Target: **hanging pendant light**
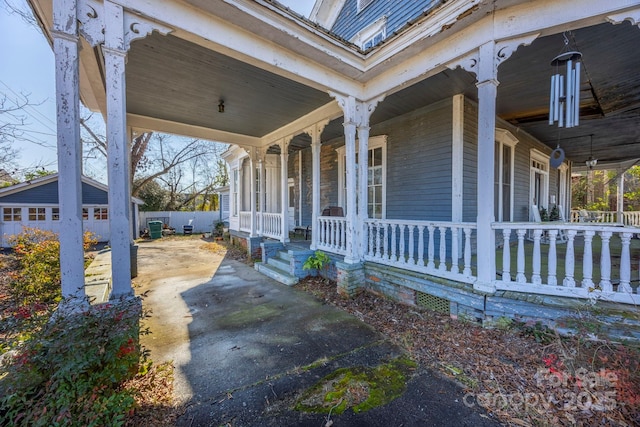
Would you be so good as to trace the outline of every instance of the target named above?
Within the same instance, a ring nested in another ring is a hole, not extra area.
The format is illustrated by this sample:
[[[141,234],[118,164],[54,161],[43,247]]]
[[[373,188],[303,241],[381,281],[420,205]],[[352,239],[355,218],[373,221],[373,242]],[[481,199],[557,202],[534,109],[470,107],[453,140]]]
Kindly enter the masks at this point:
[[[569,41],[566,34],[563,34],[565,46],[563,52],[550,61],[556,72],[551,77],[550,101],[549,112],[549,124],[552,125],[557,122],[559,127],[570,128],[579,125],[580,89],[581,61],[582,54],[574,50],[569,50]]]

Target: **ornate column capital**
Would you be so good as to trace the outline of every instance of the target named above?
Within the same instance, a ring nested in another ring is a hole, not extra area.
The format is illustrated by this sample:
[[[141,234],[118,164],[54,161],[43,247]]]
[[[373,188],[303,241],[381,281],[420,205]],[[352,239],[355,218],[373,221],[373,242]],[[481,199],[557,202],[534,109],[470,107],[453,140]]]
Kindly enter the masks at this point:
[[[78,0],[78,8],[77,19],[80,24],[79,31],[92,47],[99,45],[105,45],[112,49],[127,52],[132,41],[145,37],[153,31],[157,31],[164,36],[173,30],[169,27],[129,11],[118,5],[107,0],[103,2],[96,0]],[[121,28],[114,28],[115,37],[108,40],[105,36],[108,32],[107,27],[117,24]]]

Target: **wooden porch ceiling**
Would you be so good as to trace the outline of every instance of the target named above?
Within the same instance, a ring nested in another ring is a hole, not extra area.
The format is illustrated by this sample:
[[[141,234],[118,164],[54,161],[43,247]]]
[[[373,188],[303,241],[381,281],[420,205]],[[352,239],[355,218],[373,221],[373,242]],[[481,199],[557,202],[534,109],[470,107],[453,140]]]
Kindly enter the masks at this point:
[[[570,41],[583,55],[580,126],[572,129],[561,129],[547,122],[549,82],[552,71],[550,62],[564,47],[562,33],[539,38],[530,45],[521,47],[499,67],[497,110],[499,116],[553,148],[559,144],[565,151],[567,158],[581,164],[590,156],[590,143],[593,139],[593,157],[601,161],[617,162],[640,157],[640,72],[640,56],[634,53],[635,46],[640,46],[640,29],[635,25],[623,23],[618,25],[604,24],[571,31]],[[132,44],[127,66],[127,108],[129,113],[256,137],[261,137],[309,113],[333,100],[327,93],[176,37],[154,34]],[[474,76],[460,69],[445,71],[387,96],[372,115],[371,122],[375,124],[459,93],[477,99]],[[341,119],[331,121],[324,131],[323,138],[328,139],[343,135]],[[291,143],[290,152],[309,146],[310,140],[306,135],[298,135]],[[222,99],[225,105],[225,113],[218,113],[218,103]]]

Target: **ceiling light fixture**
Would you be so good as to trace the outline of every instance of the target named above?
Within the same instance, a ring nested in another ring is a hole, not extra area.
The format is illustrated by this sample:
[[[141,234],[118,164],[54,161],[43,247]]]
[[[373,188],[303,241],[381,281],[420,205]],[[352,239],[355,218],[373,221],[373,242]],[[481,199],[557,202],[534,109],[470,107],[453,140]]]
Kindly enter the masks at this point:
[[[224,113],[225,109],[224,101],[222,98],[219,102],[218,107],[218,112],[220,113]]]
[[[578,51],[569,49],[569,41],[566,31],[563,35],[564,39],[564,50],[550,62],[555,69],[555,73],[551,77],[550,101],[549,110],[549,124],[552,125],[557,121],[559,127],[570,128],[579,125],[580,89],[581,65],[582,54]],[[566,76],[561,74],[560,67],[566,66]]]

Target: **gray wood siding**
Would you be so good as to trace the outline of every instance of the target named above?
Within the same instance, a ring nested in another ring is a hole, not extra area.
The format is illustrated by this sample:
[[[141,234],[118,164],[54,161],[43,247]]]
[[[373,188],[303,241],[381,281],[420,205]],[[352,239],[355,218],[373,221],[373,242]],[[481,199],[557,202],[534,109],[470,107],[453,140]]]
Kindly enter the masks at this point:
[[[5,204],[47,204],[54,205],[58,204],[58,182],[56,181],[31,188],[27,188],[22,191],[0,197],[0,203]],[[82,198],[83,204],[96,205],[106,205],[108,202],[108,192],[83,182],[82,185]]]
[[[451,100],[447,99],[374,126],[371,131],[371,135],[387,135],[387,182],[386,209],[387,219],[415,219],[447,221],[451,219],[451,137],[452,127]]]
[[[530,149],[535,149],[549,156],[551,150],[530,135],[520,130],[516,127],[500,119],[496,119],[496,126],[511,132],[518,140],[515,150],[514,167],[514,222],[529,221],[530,171]],[[463,220],[475,222],[477,209],[477,105],[473,100],[465,99],[464,160],[464,199],[463,203],[464,209]],[[552,168],[549,172],[549,195],[555,194],[557,200],[557,170]]]
[[[347,0],[344,5],[331,31],[344,39],[349,40],[355,36],[359,31],[371,24],[383,16],[387,16],[387,37],[389,37],[408,22],[415,19],[428,10],[432,9],[442,2],[439,0],[373,0],[372,3],[359,13],[357,11],[357,0]]]

